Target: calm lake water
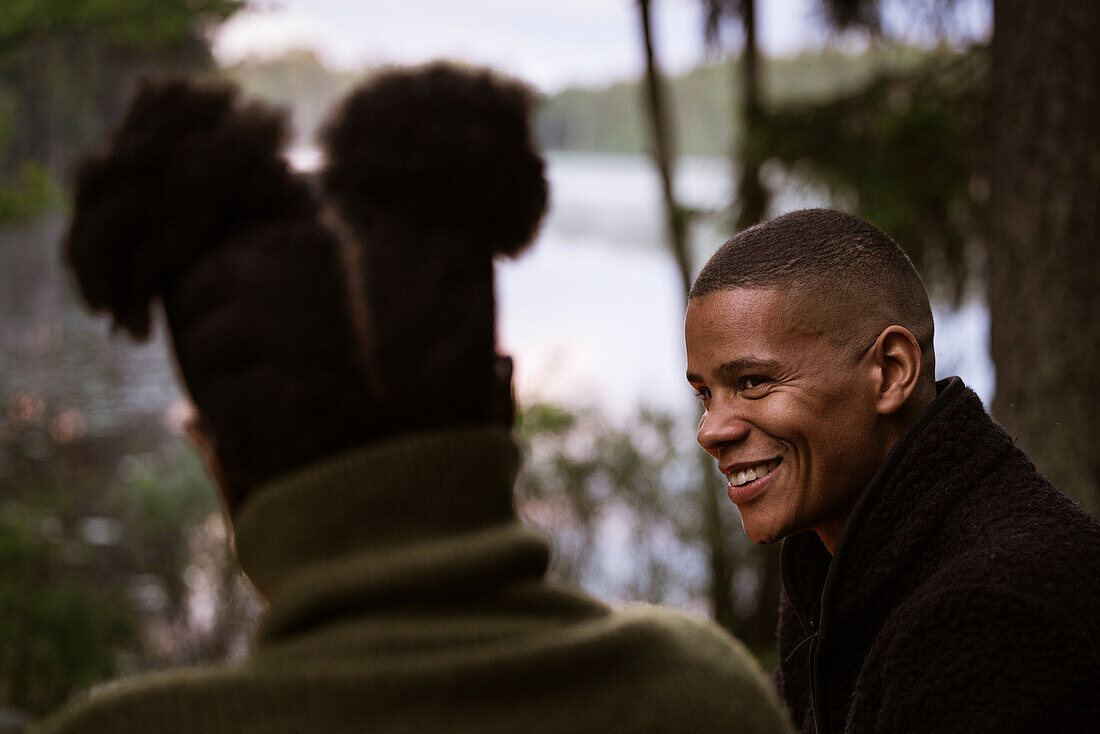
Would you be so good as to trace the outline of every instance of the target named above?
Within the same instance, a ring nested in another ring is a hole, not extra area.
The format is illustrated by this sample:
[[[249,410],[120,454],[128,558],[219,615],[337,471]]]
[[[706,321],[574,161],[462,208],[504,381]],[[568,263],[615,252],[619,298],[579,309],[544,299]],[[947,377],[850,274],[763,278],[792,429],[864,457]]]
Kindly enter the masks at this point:
[[[695,410],[691,390],[684,381],[683,304],[674,262],[664,249],[663,221],[657,177],[644,156],[550,153],[551,207],[535,245],[518,259],[498,264],[498,310],[501,347],[516,360],[517,390],[522,401],[549,400],[597,408],[625,420],[642,404],[688,416]],[[8,401],[13,395],[41,395],[55,411],[77,409],[90,432],[120,432],[144,416],[169,416],[182,397],[161,334],[145,346],[135,346],[121,334],[111,334],[104,319],[86,315],[76,302],[57,253],[63,222],[58,218],[31,226],[0,231],[0,397]],[[988,315],[983,305],[974,303],[955,311],[937,307],[937,361],[940,375],[959,374],[987,401],[992,397],[993,372],[988,355]],[[719,210],[729,198],[731,178],[728,163],[719,159],[685,159],[678,172],[678,191],[687,205]],[[775,212],[829,203],[823,191],[776,179],[783,192],[773,204]],[[695,226],[692,245],[698,267],[726,237],[717,216]],[[309,165],[309,154],[298,152],[299,161]]]

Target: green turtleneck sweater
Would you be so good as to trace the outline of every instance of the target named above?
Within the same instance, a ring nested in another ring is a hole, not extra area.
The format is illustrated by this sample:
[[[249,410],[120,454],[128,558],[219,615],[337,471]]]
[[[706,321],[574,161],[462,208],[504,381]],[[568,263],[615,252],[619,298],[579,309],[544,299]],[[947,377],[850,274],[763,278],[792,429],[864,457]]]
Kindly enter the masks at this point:
[[[236,549],[242,567],[270,603],[252,656],[236,664],[170,671],[106,685],[46,723],[43,732],[149,733],[460,732],[787,732],[786,715],[760,670],[742,646],[719,629],[681,613],[641,604],[614,609],[584,595],[550,586],[544,579],[549,553],[544,539],[515,520],[511,499],[519,452],[503,428],[468,427],[372,444],[293,472],[255,492],[235,517]]]

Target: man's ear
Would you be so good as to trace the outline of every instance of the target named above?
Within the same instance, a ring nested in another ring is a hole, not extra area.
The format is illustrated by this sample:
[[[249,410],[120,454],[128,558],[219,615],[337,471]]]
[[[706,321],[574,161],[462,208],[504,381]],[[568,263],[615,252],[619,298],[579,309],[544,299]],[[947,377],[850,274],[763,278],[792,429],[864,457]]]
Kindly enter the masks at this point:
[[[871,350],[871,357],[874,361],[878,385],[876,405],[877,412],[883,415],[895,414],[906,405],[921,381],[922,351],[914,335],[904,327],[897,325],[891,325],[882,331]]]

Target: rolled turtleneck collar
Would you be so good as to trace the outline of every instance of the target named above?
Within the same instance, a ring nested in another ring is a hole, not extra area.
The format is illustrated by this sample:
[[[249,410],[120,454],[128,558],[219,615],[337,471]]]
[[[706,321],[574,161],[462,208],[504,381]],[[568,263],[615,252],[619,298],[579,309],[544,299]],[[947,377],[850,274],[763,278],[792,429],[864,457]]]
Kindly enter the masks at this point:
[[[261,632],[261,641],[300,625],[338,597],[340,604],[380,604],[422,599],[433,594],[454,593],[454,589],[543,575],[549,555],[544,539],[516,522],[511,493],[519,462],[519,452],[509,432],[501,426],[472,426],[406,436],[361,447],[300,469],[262,486],[242,507],[235,521],[235,549],[243,570],[272,605]]]

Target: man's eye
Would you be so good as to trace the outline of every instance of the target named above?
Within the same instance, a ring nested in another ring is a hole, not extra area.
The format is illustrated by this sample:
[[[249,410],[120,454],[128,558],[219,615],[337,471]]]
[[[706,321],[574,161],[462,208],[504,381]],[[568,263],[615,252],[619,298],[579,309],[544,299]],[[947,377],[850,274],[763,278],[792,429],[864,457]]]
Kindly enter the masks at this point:
[[[697,399],[702,402],[704,402],[710,399],[711,394],[709,389],[705,387],[702,387],[697,389],[695,394]]]
[[[742,379],[741,384],[743,389],[750,390],[758,388],[770,382],[770,379],[762,376],[747,376]]]

